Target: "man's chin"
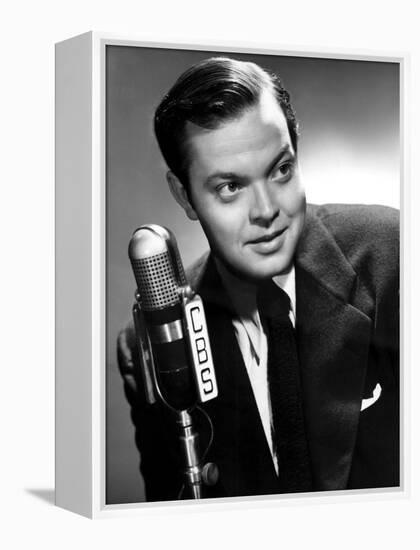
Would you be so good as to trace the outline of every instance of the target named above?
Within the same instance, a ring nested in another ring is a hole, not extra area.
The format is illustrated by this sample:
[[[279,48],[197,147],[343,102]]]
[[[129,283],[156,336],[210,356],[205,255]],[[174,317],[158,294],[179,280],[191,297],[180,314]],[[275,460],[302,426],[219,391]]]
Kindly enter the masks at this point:
[[[259,258],[253,263],[252,268],[248,270],[253,278],[260,281],[273,278],[274,277],[289,272],[292,266],[292,259],[282,254],[282,255],[273,256],[272,258]]]
[[[250,283],[258,284],[265,280],[271,279],[276,276],[289,272],[292,266],[292,262],[278,261],[262,261],[259,259],[255,261],[251,260],[245,265],[234,265],[223,262],[225,268],[236,277],[242,280],[247,281]]]

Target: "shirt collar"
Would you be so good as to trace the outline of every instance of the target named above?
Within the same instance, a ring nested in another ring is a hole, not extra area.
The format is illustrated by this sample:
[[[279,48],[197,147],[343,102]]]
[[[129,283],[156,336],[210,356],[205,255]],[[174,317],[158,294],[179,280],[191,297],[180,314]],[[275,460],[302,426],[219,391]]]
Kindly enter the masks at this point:
[[[263,331],[257,307],[256,294],[257,289],[256,285],[251,284],[238,278],[225,268],[223,264],[216,258],[215,263],[227,295],[228,295],[234,310],[247,333],[251,345],[259,361],[261,346],[261,332]],[[286,292],[290,300],[293,319],[293,325],[296,314],[295,268],[293,264],[291,268],[287,273],[273,277],[273,282],[280,288]]]
[[[280,275],[273,277],[273,282],[284,291],[286,292],[290,300],[291,308],[294,317],[296,317],[296,293],[295,272],[295,268],[294,263],[288,273]]]
[[[216,258],[215,263],[226,291],[238,316],[243,317],[254,317],[257,310],[256,297],[256,286],[245,281],[237,277],[225,268],[223,264]],[[296,313],[296,296],[295,273],[295,267],[293,264],[291,268],[287,273],[278,275],[273,278],[273,282],[280,288],[286,292],[290,300],[292,312],[295,317]]]

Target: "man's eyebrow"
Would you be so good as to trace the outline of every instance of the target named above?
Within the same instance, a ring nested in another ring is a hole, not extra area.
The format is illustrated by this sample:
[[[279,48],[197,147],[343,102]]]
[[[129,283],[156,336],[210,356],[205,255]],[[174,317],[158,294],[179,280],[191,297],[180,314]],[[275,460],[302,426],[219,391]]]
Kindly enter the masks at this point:
[[[234,172],[230,172],[216,171],[206,178],[205,185],[209,185],[215,180],[221,180],[219,179],[228,180],[239,180],[244,179],[244,177]]]
[[[295,156],[292,149],[289,144],[285,144],[280,150],[279,152],[274,158],[269,165],[267,172],[269,174],[276,165],[286,154],[290,154],[292,156],[292,160]]]
[[[221,180],[219,179],[228,180],[235,180],[240,181],[246,179],[246,176],[232,172],[216,171],[210,175],[206,178],[205,185],[209,185],[215,180]],[[289,153],[294,157],[293,149],[291,148],[289,144],[285,144],[271,161],[268,166],[267,173],[270,173],[276,164],[282,159],[285,154]]]

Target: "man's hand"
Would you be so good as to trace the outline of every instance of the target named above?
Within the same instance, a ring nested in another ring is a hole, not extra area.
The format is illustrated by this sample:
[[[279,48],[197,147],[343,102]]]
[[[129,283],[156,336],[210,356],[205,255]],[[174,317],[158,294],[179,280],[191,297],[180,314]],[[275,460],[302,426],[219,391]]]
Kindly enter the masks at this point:
[[[136,352],[135,331],[132,321],[125,328],[120,331],[117,341],[117,359],[120,372],[125,382],[132,391],[137,392],[137,386],[135,378],[135,359],[134,355]]]

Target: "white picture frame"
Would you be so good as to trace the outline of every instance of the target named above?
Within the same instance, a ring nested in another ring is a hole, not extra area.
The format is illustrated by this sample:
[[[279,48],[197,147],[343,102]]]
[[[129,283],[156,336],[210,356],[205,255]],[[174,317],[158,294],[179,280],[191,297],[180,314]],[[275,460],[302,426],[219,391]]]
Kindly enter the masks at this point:
[[[56,505],[92,518],[134,514],[157,513],[162,509],[184,510],[197,505],[201,510],[213,506],[246,507],[251,500],[254,505],[284,505],[301,498],[309,502],[318,502],[322,499],[363,499],[400,498],[407,495],[409,480],[407,420],[408,409],[407,374],[404,351],[401,355],[401,484],[399,488],[355,491],[314,493],[308,496],[279,495],[272,497],[230,498],[213,501],[162,503],[135,502],[131,503],[107,504],[106,423],[107,399],[106,376],[106,304],[106,240],[107,230],[106,207],[106,52],[108,47],[147,48],[163,48],[171,50],[256,54],[357,61],[373,61],[399,64],[400,111],[399,115],[401,148],[399,170],[401,180],[397,197],[393,196],[392,205],[401,206],[403,237],[407,234],[408,220],[406,176],[407,156],[406,137],[407,71],[408,59],[406,54],[384,55],[373,52],[308,51],[266,44],[257,48],[239,44],[170,44],[143,41],[109,34],[90,32],[56,44]],[[407,314],[404,296],[408,287],[405,265],[406,259],[402,253],[401,279],[403,290],[401,319],[405,320]],[[402,323],[401,349],[406,349],[408,336]]]

